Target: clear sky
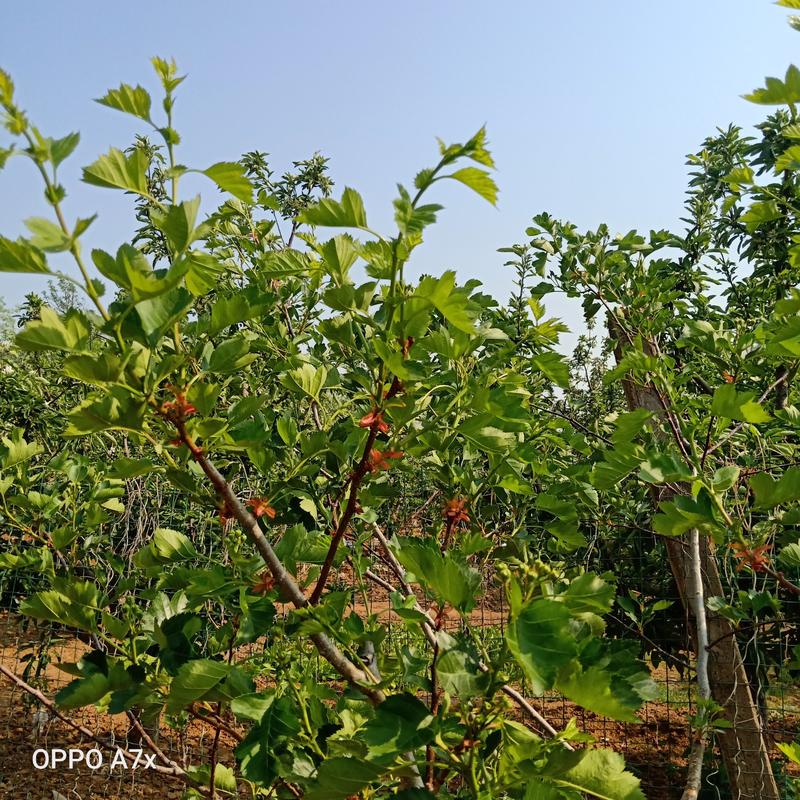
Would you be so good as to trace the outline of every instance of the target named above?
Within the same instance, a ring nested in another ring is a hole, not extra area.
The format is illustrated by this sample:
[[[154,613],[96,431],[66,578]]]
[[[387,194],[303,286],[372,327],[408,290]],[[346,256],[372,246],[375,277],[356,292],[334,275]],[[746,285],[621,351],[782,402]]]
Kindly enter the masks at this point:
[[[126,147],[138,129],[136,120],[91,102],[119,82],[140,83],[157,93],[149,56],[175,57],[188,79],[179,89],[175,123],[183,138],[178,161],[201,168],[253,149],[267,151],[278,172],[318,150],[328,156],[338,193],[347,184],[363,193],[372,227],[388,227],[396,181],[410,182],[416,170],[436,160],[435,137],[461,142],[486,122],[501,192],[497,210],[459,185],[440,186],[434,199],[446,207],[414,262],[417,273],[457,268],[460,278],[477,277],[497,296],[506,296],[512,278],[496,248],[521,240],[533,214],[544,210],[588,228],[606,220],[615,231],[679,226],[686,175],[685,156],[719,125],[735,122],[746,127],[760,120],[766,112],[739,97],[800,58],[800,35],[788,28],[785,11],[764,0],[577,0],[573,2],[445,0],[303,2],[207,2],[60,2],[6,2],[0,32],[0,64],[14,76],[20,102],[45,133],[56,136],[80,129],[82,142],[63,170],[69,217],[101,212],[87,244],[113,249],[130,234],[129,199],[118,193],[79,184],[80,169],[111,145]],[[47,213],[31,163],[13,158],[0,175],[0,233],[16,236],[23,231],[22,218]],[[12,305],[45,280],[0,274],[0,292]],[[552,300],[549,309],[577,328],[576,308]]]

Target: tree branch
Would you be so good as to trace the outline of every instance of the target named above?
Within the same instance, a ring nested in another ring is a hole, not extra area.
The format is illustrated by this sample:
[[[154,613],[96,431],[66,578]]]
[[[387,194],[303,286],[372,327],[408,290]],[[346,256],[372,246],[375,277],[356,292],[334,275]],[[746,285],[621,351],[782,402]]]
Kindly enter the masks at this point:
[[[188,433],[184,421],[178,420],[175,425],[181,439],[210,481],[218,495],[259,552],[284,596],[297,608],[306,607],[309,602],[296,582],[277,555],[261,529],[256,518],[248,511],[235,494],[230,485]],[[325,633],[319,632],[310,636],[320,655],[350,684],[366,695],[373,704],[380,704],[385,698],[384,692],[369,685],[370,677],[348,659]]]

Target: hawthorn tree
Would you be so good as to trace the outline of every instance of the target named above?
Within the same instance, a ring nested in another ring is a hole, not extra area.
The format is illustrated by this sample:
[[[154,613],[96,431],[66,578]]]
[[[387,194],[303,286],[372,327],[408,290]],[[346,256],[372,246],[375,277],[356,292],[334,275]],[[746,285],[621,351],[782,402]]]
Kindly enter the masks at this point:
[[[642,798],[638,782],[615,752],[592,748],[574,723],[557,732],[514,687],[522,675],[537,694],[554,689],[586,709],[627,721],[655,690],[636,643],[604,637],[604,618],[615,601],[614,577],[565,562],[582,543],[577,510],[591,514],[598,498],[587,484],[566,484],[553,470],[566,459],[564,426],[531,415],[531,405],[567,383],[568,367],[554,349],[562,325],[545,317],[539,303],[502,309],[473,282],[459,287],[452,272],[408,282],[404,268],[442,207],[427,200],[440,180],[459,181],[493,204],[497,193],[483,129],[463,144],[439,145],[439,160],[397,191],[394,234],[373,231],[359,193],[348,188],[334,201],[323,158],[314,157],[276,180],[262,153],[194,170],[180,164],[172,111],[179,77],[174,62],[152,60],[164,94],[160,120],[145,88],[123,84],[98,102],[138,118],[163,145],[141,136],[129,150],[112,149],[82,171],[86,183],[132,194],[138,228],[134,242],[85,255],[80,241],[96,217],[69,222],[58,168],[79,143],[77,134],[49,139],[22,112],[7,74],[0,81],[6,128],[21,142],[3,155],[28,157],[39,173],[54,219],[27,219],[31,237],[0,239],[0,270],[57,276],[50,254],[67,252],[77,264],[88,306],[60,312],[43,304],[15,338],[17,349],[47,362],[79,397],[45,430],[8,430],[0,453],[3,524],[11,543],[1,564],[29,576],[31,590],[18,608],[25,616],[73,628],[92,648],[76,663],[61,666],[74,677],[54,701],[3,666],[2,673],[61,715],[88,704],[129,718],[133,732],[157,754],[160,771],[187,783],[186,797],[250,794],[320,798],[469,796]],[[179,495],[171,527],[156,528],[129,560],[115,545],[116,524],[136,486],[166,483]],[[199,720],[216,731],[208,763],[179,765],[157,746],[158,723],[164,717]],[[484,588],[483,575],[507,597],[506,638],[490,640],[469,621]],[[200,197],[182,199],[179,189],[191,172],[202,174],[226,196],[218,208],[203,214]],[[383,614],[356,600],[374,585],[388,593],[394,635]],[[221,763],[220,731],[236,739],[235,762]],[[188,533],[212,520],[219,534],[201,540]],[[558,493],[535,492],[534,482],[554,478]],[[57,426],[64,442],[55,453],[46,448]],[[514,721],[520,708],[532,724]],[[330,227],[348,231],[326,239]]]

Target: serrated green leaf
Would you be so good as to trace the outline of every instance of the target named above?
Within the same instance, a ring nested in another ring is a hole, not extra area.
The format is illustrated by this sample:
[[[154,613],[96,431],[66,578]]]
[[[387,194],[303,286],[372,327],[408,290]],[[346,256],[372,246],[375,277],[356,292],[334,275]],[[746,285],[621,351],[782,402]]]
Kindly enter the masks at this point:
[[[232,667],[222,662],[208,659],[190,660],[181,667],[172,682],[166,704],[167,713],[179,713],[192,703],[202,699],[227,677]]]
[[[71,240],[58,225],[45,218],[34,217],[25,220],[25,225],[33,235],[30,242],[33,246],[47,252],[63,252],[69,250],[71,244]]]
[[[115,148],[111,148],[107,154],[102,156],[89,166],[83,169],[83,180],[87,183],[106,188],[122,189],[146,196],[148,192],[146,173],[148,162],[146,155],[140,148],[136,148],[128,155]]]
[[[716,389],[713,396],[711,407],[711,413],[721,417],[755,424],[769,422],[773,417],[755,399],[755,393],[738,393],[732,384],[724,384]]]
[[[487,171],[474,167],[464,167],[444,177],[458,181],[470,188],[493,205],[496,205],[498,190],[496,183]]]
[[[775,162],[775,171],[780,172],[788,170],[796,170],[800,169],[800,145],[793,145],[778,156]]]
[[[47,306],[42,306],[40,310],[40,319],[28,321],[25,327],[15,338],[15,342],[21,349],[31,351],[57,350],[68,352],[87,349],[89,340],[89,326],[88,322],[82,313],[76,310],[71,310],[62,318],[52,309]]]
[[[135,116],[145,121],[150,122],[151,99],[149,93],[139,85],[134,87],[127,84],[120,84],[119,89],[111,89],[102,97],[95,101],[100,104]]]
[[[485,694],[491,683],[491,676],[480,669],[480,659],[473,643],[463,637],[459,639],[442,631],[437,634],[440,652],[437,662],[437,673],[443,690],[455,696],[465,699]]]
[[[507,638],[509,649],[531,682],[533,694],[542,694],[554,686],[560,670],[576,657],[578,652],[577,642],[571,631],[572,614],[567,606],[552,599],[543,598],[529,601],[510,622],[507,631]]]
[[[308,800],[342,800],[350,796],[356,796],[367,786],[381,776],[383,769],[367,761],[353,757],[334,756],[322,762],[318,770],[315,783],[311,785],[305,795]]]
[[[76,131],[61,138],[50,141],[50,152],[53,165],[57,168],[75,150],[80,140],[80,135]]]
[[[44,253],[29,240],[22,238],[13,241],[5,237],[0,236],[0,272],[36,273],[45,274],[50,274]]]
[[[175,254],[182,254],[188,247],[202,232],[195,229],[200,203],[200,197],[198,196],[192,200],[170,205],[166,210],[154,209],[150,210],[150,217],[153,223],[165,236],[170,247]]]
[[[744,95],[745,99],[758,104],[775,105],[786,105],[800,102],[800,70],[792,64],[787,70],[784,80],[769,76],[765,80],[765,87],[757,89],[749,94]]]
[[[205,175],[215,182],[220,189],[231,194],[238,199],[248,204],[253,203],[253,185],[247,176],[244,166],[238,162],[219,162],[202,171]]]
[[[768,473],[758,473],[750,477],[750,486],[755,496],[755,509],[767,509],[800,499],[800,467],[789,467],[778,480],[774,480]]]
[[[760,226],[764,224],[781,218],[782,214],[775,200],[754,202],[745,213],[741,215],[741,220],[747,227],[750,232],[754,231]]]
[[[280,380],[281,384],[293,390],[302,392],[318,402],[320,398],[320,393],[326,382],[328,373],[327,369],[323,366],[315,367],[311,364],[306,362],[300,368],[291,370],[282,376]]]
[[[146,405],[144,401],[133,398],[128,392],[115,388],[110,394],[91,393],[65,416],[69,424],[62,435],[69,438],[82,436],[106,430],[123,430],[138,431],[142,426]]]
[[[162,528],[156,528],[151,541],[134,555],[133,559],[136,566],[144,568],[194,559],[197,555],[197,551],[186,535],[170,529]]]
[[[367,220],[362,198],[355,190],[348,187],[344,191],[340,202],[329,198],[322,199],[318,204],[307,209],[299,216],[300,221],[312,225],[328,227],[343,227],[366,228]]]
[[[442,554],[437,547],[409,537],[402,537],[392,540],[393,548],[398,559],[409,573],[408,580],[423,585],[440,600],[465,613],[474,608],[481,580],[480,572],[464,564],[453,554]]]
[[[538,355],[532,358],[531,362],[535,368],[542,372],[545,376],[558,386],[565,389],[569,387],[569,366],[560,354],[553,352],[546,352]]]

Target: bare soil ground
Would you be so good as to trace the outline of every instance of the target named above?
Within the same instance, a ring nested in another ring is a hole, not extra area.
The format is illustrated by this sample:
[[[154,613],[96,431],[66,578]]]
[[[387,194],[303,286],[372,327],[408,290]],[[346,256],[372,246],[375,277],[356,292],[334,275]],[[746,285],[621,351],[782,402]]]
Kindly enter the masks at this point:
[[[105,748],[57,719],[36,720],[37,709],[28,696],[0,675],[0,800],[179,800],[184,790],[181,781],[147,770],[109,769],[115,745],[127,745],[128,722],[124,715],[108,717],[86,708],[68,714],[98,736]],[[598,717],[558,697],[530,698],[534,706],[558,729],[575,716],[581,728],[595,736],[599,746],[611,747],[624,755],[630,769],[640,776],[648,800],[672,800],[680,797],[688,748],[687,699],[686,683],[663,667],[653,673],[662,688],[662,700],[644,705],[638,724],[626,724]],[[206,763],[214,731],[199,721],[180,731],[162,725],[158,745],[177,763]],[[39,635],[34,628],[25,629],[18,618],[0,614],[0,663],[21,675]],[[31,759],[36,748],[101,748],[105,754],[105,765],[96,771],[83,767],[36,770]],[[49,651],[51,660],[37,675],[28,679],[50,696],[72,678],[56,667],[57,661],[74,662],[90,647],[71,636],[52,643]],[[800,709],[784,708],[776,723],[777,739],[784,740],[800,729]],[[233,741],[223,733],[221,740],[220,763],[233,764]],[[373,611],[387,611],[379,602]]]

